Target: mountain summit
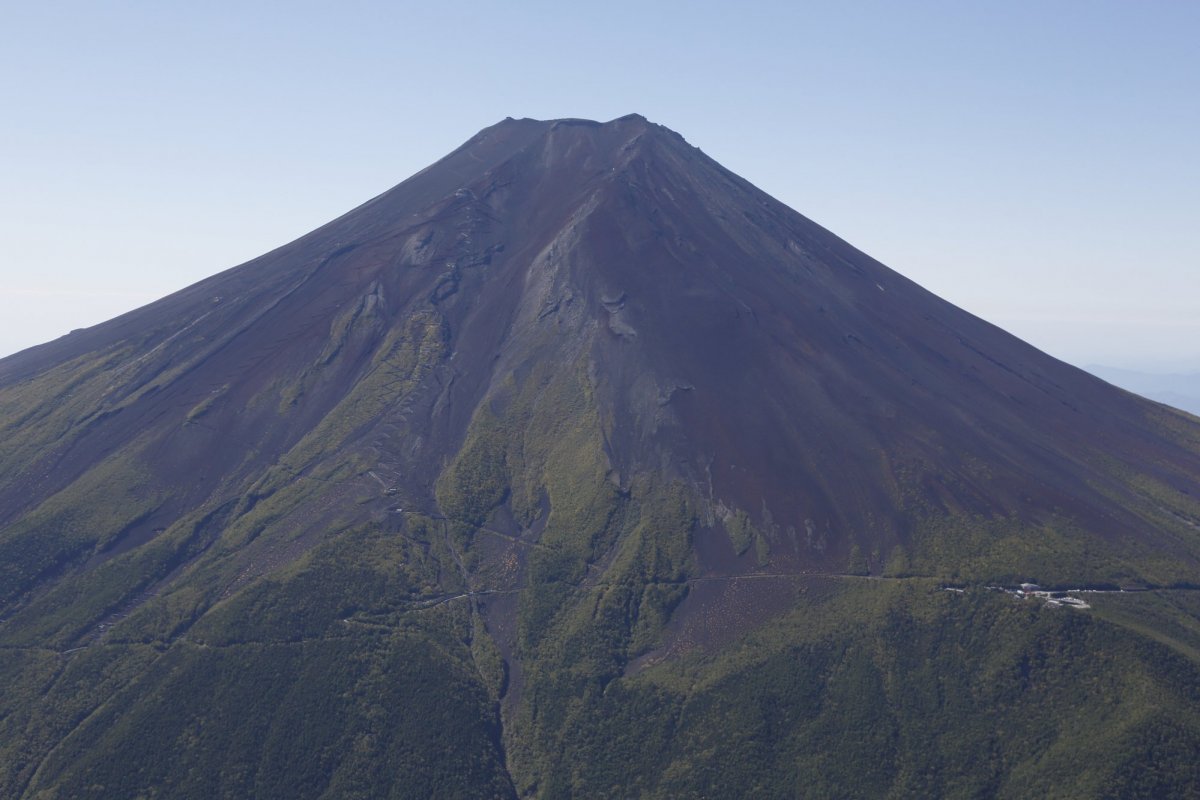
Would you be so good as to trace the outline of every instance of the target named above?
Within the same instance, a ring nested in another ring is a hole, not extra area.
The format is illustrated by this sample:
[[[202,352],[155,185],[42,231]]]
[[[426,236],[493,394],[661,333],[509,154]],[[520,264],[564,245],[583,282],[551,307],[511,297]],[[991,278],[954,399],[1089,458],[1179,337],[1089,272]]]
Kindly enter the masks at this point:
[[[634,114],[613,121],[505,119],[401,184],[294,242],[119,318],[0,361],[0,665],[14,686],[0,709],[4,796],[453,796],[1009,795],[1110,785],[1176,789],[1200,778],[1170,755],[1200,742],[1196,704],[1200,559],[1200,422],[1067,366],[924,290],[742,180],[665,128]],[[1034,581],[1056,589],[1145,589],[1141,593],[1095,592],[1078,608],[987,589]],[[1112,707],[1094,707],[1080,685],[1101,687]]]

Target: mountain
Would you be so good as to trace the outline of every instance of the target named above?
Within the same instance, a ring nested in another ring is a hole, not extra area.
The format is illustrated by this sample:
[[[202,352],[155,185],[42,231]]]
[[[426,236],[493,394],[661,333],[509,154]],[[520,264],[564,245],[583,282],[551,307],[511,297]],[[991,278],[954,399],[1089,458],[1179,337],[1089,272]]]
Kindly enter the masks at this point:
[[[1120,387],[1195,415],[1200,415],[1200,372],[1191,373],[1181,372],[1153,372],[1133,370],[1099,365],[1088,365],[1087,371]]]
[[[1157,796],[1200,789],[1200,591],[1200,422],[1067,366],[927,292],[724,169],[674,133],[635,115],[608,122],[504,120],[384,194],[290,244],[111,321],[0,360],[0,665],[0,794],[13,797],[847,796]],[[1076,593],[1074,603],[1010,591],[1025,580]]]

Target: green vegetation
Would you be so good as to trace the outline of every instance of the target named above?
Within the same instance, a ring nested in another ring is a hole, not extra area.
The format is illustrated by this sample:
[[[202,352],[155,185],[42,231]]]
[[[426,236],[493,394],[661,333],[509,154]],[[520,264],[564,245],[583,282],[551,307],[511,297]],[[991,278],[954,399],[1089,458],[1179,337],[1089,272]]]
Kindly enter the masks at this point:
[[[1185,753],[1200,742],[1200,665],[1159,644],[1082,613],[984,592],[955,595],[916,580],[890,583],[848,582],[825,588],[814,585],[796,610],[745,636],[740,643],[714,654],[700,652],[591,689],[585,684],[570,692],[572,711],[542,722],[555,730],[532,760],[540,795],[683,797],[748,796],[779,797],[1027,797],[1032,796],[1161,797],[1200,785],[1200,768]]]
[[[0,796],[18,798],[45,757],[84,720],[117,691],[135,681],[160,656],[153,648],[142,646],[107,646],[87,649],[66,655],[40,649],[6,650],[0,652],[0,677],[5,688],[0,694]]]
[[[724,517],[722,521],[727,532],[736,554],[741,555],[758,541],[762,534],[753,524],[748,514],[744,510],[738,509]]]
[[[0,532],[0,607],[13,603],[43,577],[86,560],[95,551],[101,551],[118,540],[125,531],[144,520],[160,505],[162,489],[126,453],[118,453],[104,461]]]
[[[100,417],[113,389],[113,371],[126,362],[134,348],[126,345],[82,356],[0,391],[0,433],[5,444],[0,450],[0,472],[10,476],[23,476],[49,470],[49,465],[44,460],[49,448],[62,448],[68,446],[86,431],[88,423]]]
[[[295,373],[263,381],[245,407],[312,425],[266,460],[248,443],[213,495],[187,503],[147,467],[149,442],[135,437],[24,512],[0,534],[0,797],[736,797],[1155,797],[1185,795],[1200,786],[1200,592],[1088,595],[1091,611],[1055,608],[980,589],[985,583],[1183,583],[1196,580],[1170,553],[1195,550],[1200,503],[1175,486],[1172,474],[1128,474],[1114,462],[1112,499],[1139,498],[1136,514],[1166,545],[1155,555],[1092,534],[1067,517],[970,513],[959,500],[993,479],[987,465],[967,458],[938,502],[922,491],[923,469],[900,469],[888,489],[905,515],[878,526],[899,532],[888,553],[863,530],[837,557],[838,576],[801,576],[757,607],[700,572],[692,538],[714,501],[684,479],[645,470],[621,475],[609,460],[611,426],[587,370],[537,358],[494,383],[454,447],[423,480],[413,505],[383,481],[373,425],[409,405],[450,351],[448,319],[427,308],[390,329],[370,298],[345,306]],[[135,364],[125,349],[63,365],[0,393],[7,442],[0,466],[45,471],[55,436],[69,445],[89,423],[163,389],[196,359],[171,363],[170,346]],[[787,543],[769,514],[719,506],[716,515],[735,553],[762,566],[788,565]],[[229,385],[180,401],[169,426],[172,446],[198,441],[228,412]],[[1193,437],[1195,429],[1166,414],[1154,423]],[[145,380],[111,390],[114,371],[127,376],[145,369]],[[147,537],[145,527],[174,507],[184,509]],[[969,585],[962,594],[940,591],[942,580]],[[719,642],[695,632],[720,628]]]
[[[957,582],[1012,583],[1031,579],[1043,584],[1169,585],[1194,580],[1193,554],[1200,546],[1200,503],[1164,480],[1163,474],[1151,475],[1137,472],[1111,455],[1097,450],[1088,458],[1105,472],[1105,480],[1088,487],[1098,496],[1106,497],[1124,511],[1102,523],[1109,530],[1097,530],[1061,509],[1041,510],[1034,518],[1014,510],[987,514],[969,510],[970,500],[993,481],[992,470],[976,458],[964,457],[956,470],[939,470],[935,465],[917,460],[893,466],[903,542],[893,548],[884,564],[884,573],[893,576],[925,575]],[[1163,427],[1179,423],[1173,414],[1164,413]],[[1177,474],[1175,483],[1184,487],[1192,478]]]
[[[850,575],[857,575],[861,576],[871,574],[866,557],[863,553],[861,547],[856,543],[851,546],[847,562],[846,573]]]
[[[126,644],[110,639],[65,655],[34,649],[3,651],[0,668],[10,671],[0,728],[13,751],[0,773],[4,796],[15,796],[41,763],[28,791],[54,786],[51,796],[89,797],[160,796],[164,797],[261,796],[313,797],[324,796],[411,797],[512,794],[502,762],[494,704],[503,665],[482,630],[472,637],[465,601],[438,603],[437,568],[416,537],[385,533],[368,525],[334,536],[295,564],[213,606],[173,643]],[[475,664],[489,659],[494,683],[486,687]],[[92,678],[67,680],[80,667]]]
[[[938,591],[939,580],[1056,579],[1072,564],[1113,580],[1152,575],[1143,559],[1134,574],[1113,549],[1095,551],[1069,526],[1024,527],[1014,521],[950,515],[921,517],[912,542],[888,555],[885,579],[803,578],[793,602],[720,647],[682,637],[676,615],[692,615],[693,533],[702,503],[685,484],[634,474],[618,487],[608,472],[600,419],[583,375],[533,373],[477,413],[462,445],[436,485],[443,520],[409,512],[389,527],[330,515],[307,521],[301,514],[361,468],[332,457],[317,438],[262,476],[240,501],[192,512],[150,541],[33,597],[5,622],[0,643],[0,795],[17,797],[426,796],[863,797],[1157,797],[1184,794],[1200,782],[1192,754],[1200,743],[1200,594],[1184,592],[1089,596],[1092,612],[1050,607],[975,588],[963,594]],[[516,599],[511,663],[463,581],[455,555],[478,569],[487,557],[481,531],[505,505],[522,525],[542,531],[525,552],[523,587]],[[32,518],[72,531],[66,511],[84,496],[110,517],[80,540],[88,552],[155,508],[150,479],[114,461],[111,473],[96,470]],[[724,525],[741,554],[766,539],[746,514],[734,511]],[[130,615],[101,637],[93,635],[99,620],[128,607]],[[862,549],[850,549],[846,572],[866,573]],[[272,567],[271,553],[297,546],[298,556]],[[302,539],[317,525],[321,535],[309,546]],[[169,573],[184,577],[157,588]]]
[[[185,424],[192,424],[209,412],[220,399],[224,393],[228,391],[230,386],[226,385],[213,391],[189,411],[185,418]]]
[[[467,439],[455,460],[444,473],[438,484],[438,500],[443,513],[451,520],[469,529],[483,525],[489,513],[508,495],[510,480],[507,465],[507,432],[491,412],[485,408],[477,415]]]
[[[355,380],[336,404],[305,437],[290,450],[282,461],[282,466],[294,474],[339,451],[351,436],[389,408],[403,401],[447,354],[447,335],[444,321],[433,310],[411,315],[402,326],[392,330],[374,352],[364,374],[353,376]],[[293,407],[325,377],[328,367],[323,359],[319,359],[296,380],[273,390],[279,393],[280,414]]]
[[[428,559],[423,549],[404,537],[360,526],[332,538],[293,564],[253,584],[229,598],[216,604],[187,632],[188,640],[214,646],[225,646],[243,642],[294,642],[342,635],[349,629],[362,625],[391,627],[408,622],[403,612],[440,593],[435,588],[438,564]]]
[[[604,423],[583,372],[532,370],[478,409],[460,447],[435,484],[438,509],[368,522],[354,516],[359,501],[379,497],[366,463],[344,448],[381,408],[402,398],[444,353],[444,332],[433,317],[385,340],[362,380],[310,434],[223,505],[197,508],[144,544],[20,600],[0,630],[0,795],[16,797],[428,796],[861,797],[1162,797],[1200,787],[1192,753],[1200,746],[1200,597],[1187,592],[1089,596],[1092,612],[1056,608],[974,588],[961,595],[937,590],[941,579],[964,582],[1168,580],[1172,567],[1092,540],[1061,519],[1032,524],[909,505],[911,538],[888,554],[882,580],[860,578],[881,556],[851,546],[842,577],[805,577],[794,597],[721,647],[681,633],[695,586],[693,535],[704,501],[685,483],[639,474],[614,479],[605,454]],[[16,599],[50,563],[79,564],[164,503],[152,477],[137,469],[137,444],[91,471],[2,534]],[[485,532],[504,513],[527,530],[506,658],[495,623],[468,590],[490,590]],[[769,562],[768,538],[743,509],[720,516],[735,551]],[[56,563],[23,559],[21,547],[35,538],[60,544]],[[317,368],[293,398],[298,404],[323,381]],[[1149,480],[1135,484],[1145,497],[1159,497],[1163,485]],[[201,402],[192,419],[218,411]],[[1190,515],[1186,498],[1169,508]]]
[[[310,798],[334,796],[421,798],[440,796],[507,796],[511,794],[497,749],[491,706],[462,651],[428,634],[364,634],[289,644],[249,643],[226,647],[176,646],[159,658],[136,679],[89,715],[48,757],[30,788],[35,795],[42,786],[63,797],[135,797],[208,798],[221,796]]]

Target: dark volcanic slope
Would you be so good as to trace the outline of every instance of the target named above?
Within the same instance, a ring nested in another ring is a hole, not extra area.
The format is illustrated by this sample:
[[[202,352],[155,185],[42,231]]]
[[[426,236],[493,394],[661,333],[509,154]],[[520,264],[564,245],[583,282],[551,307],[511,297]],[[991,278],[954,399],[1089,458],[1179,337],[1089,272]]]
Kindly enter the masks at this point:
[[[337,444],[398,477],[406,490],[427,498],[442,460],[455,451],[476,408],[534,363],[586,367],[603,415],[607,457],[619,476],[660,469],[701,487],[711,500],[803,533],[804,547],[786,547],[798,566],[841,566],[852,543],[888,551],[909,534],[895,513],[909,491],[938,508],[1037,519],[1061,513],[1105,540],[1142,542],[1184,557],[1195,552],[1129,512],[1140,503],[1125,479],[1135,471],[1178,493],[1193,487],[1199,461],[1162,422],[1172,415],[1072,369],[931,295],[745,183],[663,128],[631,116],[611,123],[507,121],[485,130],[447,158],[365,205],[290,245],[130,314],[0,362],[0,379],[13,395],[62,374],[61,400],[77,400],[78,373],[104,364],[103,384],[28,465],[11,464],[0,507],[9,521],[136,440],[146,440],[145,466],[170,489],[159,523],[212,499],[233,472],[251,476],[275,463],[373,373],[395,340],[427,337],[437,352],[409,396],[380,397],[378,410]],[[54,409],[42,390],[34,419]]]
[[[476,683],[451,727],[464,767],[433,775],[418,745],[373,743],[433,783],[469,774],[472,786],[557,794],[562,776],[547,749],[571,714],[561,708],[564,673],[606,683],[694,646],[712,646],[791,607],[792,588],[730,583],[733,576],[822,574],[1008,583],[1027,576],[1057,584],[1195,584],[1200,564],[1200,423],[1064,365],[918,287],[727,171],[669,130],[632,115],[612,122],[504,120],[397,187],[293,243],[122,317],[0,361],[0,644],[92,654],[121,646],[136,654],[92,667],[131,694],[102,707],[114,720],[71,726],[102,709],[81,698],[72,724],[34,719],[17,703],[11,735],[35,738],[5,779],[10,793],[94,779],[98,765],[71,766],[72,741],[100,753],[141,752],[131,725],[159,725],[181,736],[192,718],[137,699],[136,680],[169,699],[191,669],[292,671],[281,697],[353,652],[367,682],[387,660],[423,654],[430,674]],[[287,753],[256,753],[238,777],[196,784],[163,766],[155,779],[185,791],[287,792]],[[363,767],[321,767],[320,786],[361,779]],[[306,661],[289,648],[310,641],[347,652]],[[252,661],[209,664],[214,648],[237,645]],[[604,654],[575,652],[606,618]],[[230,759],[224,740],[197,746],[200,759]],[[234,737],[257,742],[269,734],[245,723]],[[327,750],[361,745],[313,736]],[[12,669],[37,685],[38,665]],[[424,696],[421,679],[400,696]]]

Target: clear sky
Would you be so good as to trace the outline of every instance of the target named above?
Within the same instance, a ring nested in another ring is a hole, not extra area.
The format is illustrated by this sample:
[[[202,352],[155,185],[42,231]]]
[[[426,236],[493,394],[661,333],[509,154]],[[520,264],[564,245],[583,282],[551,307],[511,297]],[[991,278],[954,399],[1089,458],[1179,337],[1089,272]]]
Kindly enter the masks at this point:
[[[114,316],[284,243],[388,188],[504,116],[613,118],[635,111],[672,128],[734,171],[917,282],[1066,360],[1135,366],[1200,360],[1200,3],[1067,0],[828,2],[425,2],[13,2],[0,0],[0,355]]]

